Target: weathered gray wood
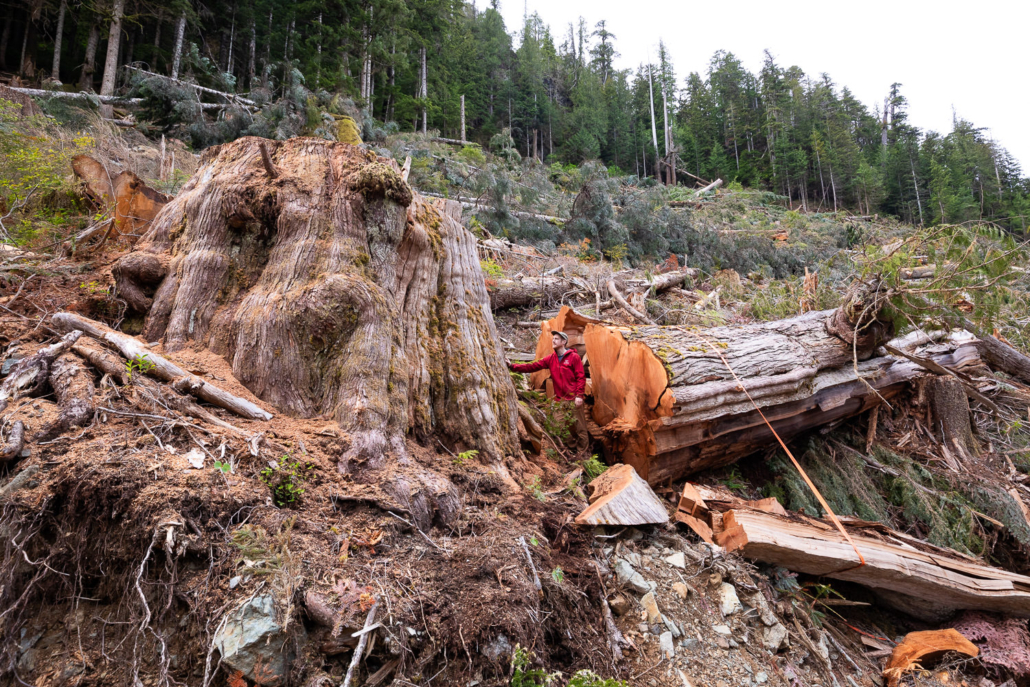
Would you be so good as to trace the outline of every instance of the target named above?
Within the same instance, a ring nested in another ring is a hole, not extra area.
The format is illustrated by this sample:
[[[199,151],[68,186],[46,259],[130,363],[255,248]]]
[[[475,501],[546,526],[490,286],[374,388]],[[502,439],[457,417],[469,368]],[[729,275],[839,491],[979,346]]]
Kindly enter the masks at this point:
[[[22,451],[24,444],[24,423],[19,420],[13,424],[7,439],[3,445],[0,445],[0,464],[17,457]]]
[[[190,391],[199,398],[249,419],[268,420],[274,416],[252,402],[229,393],[199,378],[195,377],[165,358],[151,351],[135,338],[115,331],[97,322],[72,313],[62,312],[54,315],[51,320],[54,327],[60,330],[67,331],[73,329],[79,330],[98,340],[103,341],[113,346],[128,360],[148,359],[155,365],[150,374],[164,381],[173,381],[183,377],[195,379],[200,383],[190,386]]]
[[[922,544],[917,549],[912,541],[888,530],[879,538],[859,533],[856,528],[849,527],[849,532],[866,562],[862,566],[853,548],[834,528],[821,522],[780,516],[753,510],[737,509],[724,514],[725,532],[721,540],[746,557],[800,572],[854,582],[862,585],[905,595],[942,610],[974,609],[1030,618],[1030,577],[983,565],[950,551]]]
[[[65,336],[56,343],[41,349],[36,353],[21,360],[14,366],[7,377],[0,386],[0,411],[4,410],[10,401],[38,392],[47,381],[52,363],[59,356],[70,348],[78,339],[82,335],[82,331],[72,331],[76,328],[69,327]]]
[[[38,465],[30,465],[16,475],[5,485],[0,488],[0,504],[4,503],[6,499],[28,483],[39,470]]]
[[[83,426],[93,419],[95,389],[91,374],[73,354],[67,353],[56,359],[50,369],[49,380],[59,406],[59,415],[53,423],[39,431],[33,438],[34,442],[49,441],[71,428]]]
[[[639,322],[649,325],[654,325],[654,322],[644,314],[632,307],[625,299],[619,291],[614,280],[608,280],[606,286],[609,293],[619,306]]]
[[[649,524],[662,524],[668,522],[669,516],[664,504],[630,465],[621,464],[612,467],[591,482],[588,488],[592,490],[590,501],[591,505],[576,518],[577,525],[612,525],[629,526]]]

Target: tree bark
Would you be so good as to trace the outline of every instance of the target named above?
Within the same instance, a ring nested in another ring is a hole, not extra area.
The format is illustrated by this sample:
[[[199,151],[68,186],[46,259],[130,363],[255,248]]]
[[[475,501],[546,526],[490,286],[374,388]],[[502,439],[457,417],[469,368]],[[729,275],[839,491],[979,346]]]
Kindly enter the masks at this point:
[[[90,372],[82,365],[78,358],[70,353],[65,353],[54,361],[49,374],[49,380],[56,397],[60,410],[58,418],[51,424],[32,437],[34,442],[49,441],[71,428],[85,425],[92,419],[95,409],[93,400],[95,389]]]
[[[80,75],[79,85],[81,90],[91,90],[93,83],[93,76],[95,68],[95,62],[99,39],[100,31],[98,22],[94,20],[88,37],[84,61]]]
[[[254,86],[254,80],[256,72],[256,52],[257,48],[256,39],[256,19],[252,16],[250,28],[250,35],[247,85],[248,89],[253,90]]]
[[[60,73],[61,53],[63,40],[64,22],[67,9],[67,0],[61,0],[58,12],[58,17],[55,32],[53,57],[51,69],[51,77],[56,80],[60,81]]]
[[[24,443],[24,424],[21,420],[14,422],[6,441],[0,445],[0,464],[15,458],[20,454],[23,449]]]
[[[0,385],[0,413],[4,410],[10,402],[26,396],[30,396],[40,393],[45,387],[54,360],[70,348],[81,337],[82,331],[70,331],[61,340],[56,343],[41,349],[34,354],[19,361]]]
[[[584,336],[594,398],[593,419],[602,428],[607,451],[633,466],[652,484],[727,463],[776,443],[755,403],[785,441],[801,432],[865,411],[902,390],[905,382],[927,373],[920,364],[903,357],[873,357],[873,352],[888,336],[889,329],[881,328],[875,336],[860,336],[857,343],[858,365],[853,364],[854,345],[838,334],[845,312],[830,309],[776,322],[693,331],[678,327],[645,326],[616,328],[588,323]],[[946,368],[962,368],[980,363],[974,342],[965,342],[948,351],[924,355]],[[743,383],[750,398],[739,387]]]
[[[107,50],[100,94],[110,96],[114,94],[119,63],[118,60],[121,42],[121,29],[125,0],[114,0],[112,10],[112,17],[109,32]],[[113,106],[101,104],[101,111],[102,115],[109,118],[113,116]]]
[[[427,122],[428,114],[427,107],[425,103],[428,97],[427,76],[427,49],[423,46],[420,50],[420,90],[419,97],[422,101],[421,118],[422,116],[422,132],[423,136],[427,136]]]
[[[446,520],[456,515],[454,491],[440,474],[417,466],[408,456],[404,434],[441,436],[458,450],[477,449],[485,462],[496,463],[518,453],[515,395],[504,366],[473,236],[460,225],[460,204],[414,197],[393,161],[380,159],[356,146],[305,138],[265,143],[281,176],[270,179],[261,160],[260,139],[245,138],[206,151],[199,170],[154,222],[135,250],[169,258],[167,273],[157,288],[144,327],[144,340],[161,340],[169,352],[189,345],[206,347],[226,357],[239,381],[261,399],[296,417],[334,417],[350,440],[338,468],[359,480],[378,481],[424,528],[437,516]]]
[[[186,12],[184,9],[177,22],[176,29],[176,35],[173,50],[172,65],[170,74],[173,79],[177,79],[179,74],[181,55],[186,25]]]

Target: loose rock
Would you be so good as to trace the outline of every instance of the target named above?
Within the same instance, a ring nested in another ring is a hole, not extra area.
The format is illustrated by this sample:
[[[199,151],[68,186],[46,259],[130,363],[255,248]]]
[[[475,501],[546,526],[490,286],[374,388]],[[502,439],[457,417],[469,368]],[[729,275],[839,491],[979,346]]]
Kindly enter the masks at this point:
[[[266,594],[254,598],[233,612],[225,624],[214,637],[214,644],[221,654],[223,662],[233,669],[241,671],[245,677],[261,685],[275,685],[284,683],[287,678],[287,654],[280,650],[286,639],[276,618],[273,596]]]
[[[720,609],[724,617],[729,616],[735,613],[742,611],[743,607],[732,584],[723,582],[720,586],[718,591],[720,603]]]

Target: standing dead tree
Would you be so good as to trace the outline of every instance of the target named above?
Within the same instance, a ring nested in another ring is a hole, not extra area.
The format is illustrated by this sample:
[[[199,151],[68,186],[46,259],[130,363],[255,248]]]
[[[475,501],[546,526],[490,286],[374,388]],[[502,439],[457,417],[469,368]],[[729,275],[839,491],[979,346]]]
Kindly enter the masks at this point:
[[[516,401],[498,343],[474,237],[460,225],[461,206],[449,201],[428,201],[412,193],[396,164],[353,146],[302,137],[279,143],[248,137],[204,152],[199,171],[155,219],[149,231],[114,271],[120,293],[138,291],[147,310],[143,340],[163,342],[167,350],[204,346],[226,357],[237,379],[259,398],[296,417],[332,416],[350,439],[339,460],[339,469],[362,481],[377,482],[425,528],[437,514],[446,523],[458,513],[456,491],[440,473],[415,464],[405,450],[405,433],[441,436],[460,450],[475,448],[486,461],[502,468],[501,459],[518,454]],[[262,160],[262,143],[280,174],[272,178]]]

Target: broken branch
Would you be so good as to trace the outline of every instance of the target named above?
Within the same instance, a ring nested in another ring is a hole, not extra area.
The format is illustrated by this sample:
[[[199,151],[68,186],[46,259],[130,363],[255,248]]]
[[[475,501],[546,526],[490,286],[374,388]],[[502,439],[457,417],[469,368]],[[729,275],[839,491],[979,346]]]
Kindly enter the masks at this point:
[[[96,339],[110,344],[129,360],[147,359],[155,365],[150,374],[164,381],[173,381],[182,377],[193,377],[189,373],[165,358],[152,352],[135,339],[87,318],[71,313],[63,312],[53,315],[52,322],[56,328],[63,330],[78,329]],[[192,391],[196,397],[248,419],[269,420],[274,416],[252,402],[229,393],[201,379],[199,384]]]

